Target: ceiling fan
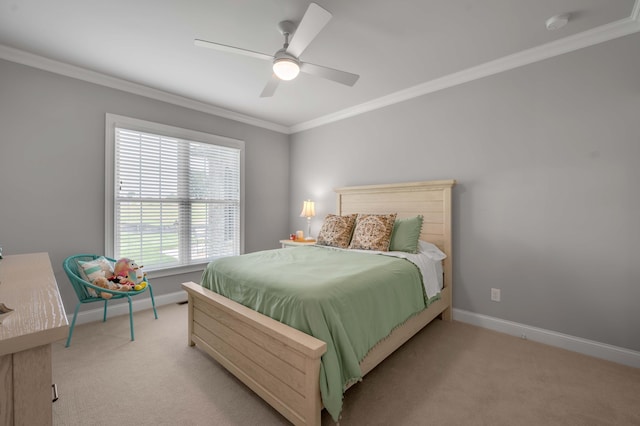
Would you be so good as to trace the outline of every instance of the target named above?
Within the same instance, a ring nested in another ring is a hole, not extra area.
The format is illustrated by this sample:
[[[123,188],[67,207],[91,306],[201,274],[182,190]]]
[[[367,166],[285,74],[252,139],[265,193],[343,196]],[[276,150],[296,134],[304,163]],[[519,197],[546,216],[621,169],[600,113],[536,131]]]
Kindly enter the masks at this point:
[[[292,80],[301,72],[331,80],[352,87],[358,79],[359,75],[301,61],[299,57],[329,21],[332,17],[331,13],[314,3],[311,3],[304,15],[297,29],[294,23],[290,21],[281,21],[278,26],[285,39],[284,46],[273,55],[266,54],[236,47],[199,39],[193,40],[196,46],[209,48],[221,51],[240,54],[273,62],[273,73],[271,78],[267,83],[260,96],[265,97],[272,96],[281,80]],[[289,36],[293,37],[289,43]]]

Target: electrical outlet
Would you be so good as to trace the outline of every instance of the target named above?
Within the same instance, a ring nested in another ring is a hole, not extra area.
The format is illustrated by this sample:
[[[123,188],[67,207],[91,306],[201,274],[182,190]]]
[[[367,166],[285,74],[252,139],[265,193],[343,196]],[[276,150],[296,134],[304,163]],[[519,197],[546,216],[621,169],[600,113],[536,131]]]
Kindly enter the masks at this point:
[[[500,302],[501,300],[501,290],[497,288],[491,288],[491,300],[496,302]]]

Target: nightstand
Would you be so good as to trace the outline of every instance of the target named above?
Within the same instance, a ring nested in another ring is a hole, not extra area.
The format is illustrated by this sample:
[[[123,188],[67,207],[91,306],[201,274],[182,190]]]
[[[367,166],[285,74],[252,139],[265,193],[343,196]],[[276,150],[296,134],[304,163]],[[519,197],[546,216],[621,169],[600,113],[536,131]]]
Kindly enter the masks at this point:
[[[283,248],[289,247],[300,246],[314,245],[316,244],[316,240],[305,241],[301,241],[286,239],[284,239],[279,241]]]

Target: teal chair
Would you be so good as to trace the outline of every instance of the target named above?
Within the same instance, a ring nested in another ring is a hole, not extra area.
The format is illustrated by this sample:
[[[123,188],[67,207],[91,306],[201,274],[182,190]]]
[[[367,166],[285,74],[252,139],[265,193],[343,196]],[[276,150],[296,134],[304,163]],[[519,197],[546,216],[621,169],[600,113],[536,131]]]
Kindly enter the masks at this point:
[[[132,303],[132,297],[143,294],[148,288],[152,304],[155,319],[158,318],[151,284],[147,281],[147,286],[139,291],[123,291],[108,290],[94,285],[84,280],[79,272],[79,266],[78,261],[91,261],[101,256],[92,254],[80,254],[67,257],[63,262],[63,268],[68,277],[79,300],[79,302],[76,306],[65,347],[69,347],[77,316],[80,306],[85,303],[104,302],[104,308],[103,323],[107,319],[107,305],[110,300],[127,298],[129,306],[129,315],[130,323],[131,341],[134,341],[134,333]],[[93,296],[89,293],[88,288],[92,288],[98,292],[106,292],[114,295],[109,299],[105,299],[99,296]],[[115,260],[107,257],[108,260],[115,263]]]

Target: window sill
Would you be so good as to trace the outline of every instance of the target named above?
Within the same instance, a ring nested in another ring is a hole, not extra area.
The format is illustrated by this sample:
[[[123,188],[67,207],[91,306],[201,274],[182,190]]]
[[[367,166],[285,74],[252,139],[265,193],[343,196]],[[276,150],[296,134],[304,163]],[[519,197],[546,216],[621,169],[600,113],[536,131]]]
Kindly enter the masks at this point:
[[[201,263],[203,264],[186,265],[169,268],[146,271],[147,276],[149,279],[153,279],[157,278],[180,275],[188,273],[198,272],[202,273],[206,267],[207,263]]]

